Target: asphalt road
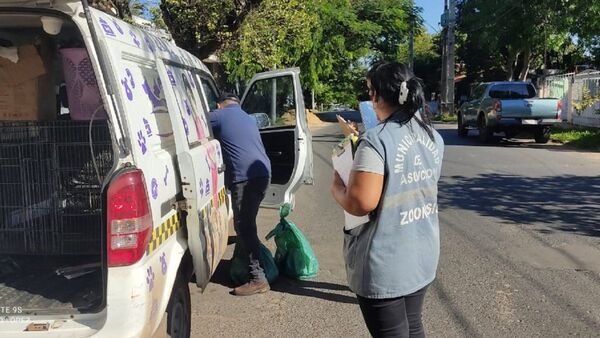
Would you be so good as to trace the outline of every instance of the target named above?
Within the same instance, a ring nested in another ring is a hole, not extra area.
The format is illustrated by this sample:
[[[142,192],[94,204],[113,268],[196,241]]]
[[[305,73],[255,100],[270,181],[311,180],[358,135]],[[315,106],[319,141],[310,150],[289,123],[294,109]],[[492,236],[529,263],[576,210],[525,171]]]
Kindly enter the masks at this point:
[[[443,176],[439,186],[440,217],[442,242],[441,258],[437,279],[428,291],[424,312],[424,320],[429,337],[600,337],[600,154],[582,153],[551,145],[536,145],[524,139],[484,147],[472,136],[465,140],[456,137],[456,126],[438,126],[446,142]],[[297,197],[297,207],[291,218],[304,231],[320,260],[321,270],[317,280],[306,282],[280,279],[267,294],[244,298],[231,296],[228,272],[232,246],[206,291],[203,295],[192,285],[192,337],[369,337],[352,292],[347,289],[341,252],[343,215],[330,196],[329,190],[331,178],[330,150],[340,137],[337,125],[327,125],[314,131],[315,186],[302,188]],[[277,223],[277,215],[271,211],[261,211],[259,233],[263,236]],[[267,245],[274,250],[272,241]]]

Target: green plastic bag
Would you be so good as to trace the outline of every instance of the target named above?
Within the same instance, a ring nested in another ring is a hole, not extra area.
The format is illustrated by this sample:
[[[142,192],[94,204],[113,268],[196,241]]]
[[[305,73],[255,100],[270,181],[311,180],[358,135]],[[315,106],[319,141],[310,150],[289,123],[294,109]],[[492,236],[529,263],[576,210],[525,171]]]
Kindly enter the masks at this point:
[[[240,244],[235,244],[234,253],[231,262],[230,273],[230,277],[234,283],[242,285],[250,281],[249,257],[241,248]],[[261,266],[264,270],[266,277],[270,284],[274,282],[279,276],[279,271],[272,254],[268,248],[261,243],[260,246],[260,255],[259,259]]]
[[[266,237],[267,241],[274,236],[276,245],[275,261],[278,266],[281,273],[291,278],[304,279],[308,279],[316,277],[319,269],[319,263],[310,244],[306,238],[296,225],[285,218],[290,214],[291,208],[290,204],[285,204],[280,209],[280,222]]]

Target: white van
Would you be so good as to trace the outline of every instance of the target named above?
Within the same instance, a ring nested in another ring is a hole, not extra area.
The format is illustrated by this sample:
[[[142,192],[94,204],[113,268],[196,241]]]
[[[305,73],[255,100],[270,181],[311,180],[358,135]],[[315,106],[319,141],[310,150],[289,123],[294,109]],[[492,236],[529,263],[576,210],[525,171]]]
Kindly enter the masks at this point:
[[[224,166],[219,143],[213,138],[206,114],[215,107],[219,92],[207,68],[196,57],[154,35],[88,6],[87,0],[0,0],[0,337],[113,337],[189,336],[191,311],[188,281],[192,280],[204,290],[226,249],[232,219],[229,198],[224,186]],[[242,99],[242,107],[256,118],[273,168],[272,184],[262,206],[273,207],[291,201],[300,185],[312,182],[312,153],[298,69],[290,69],[255,75]]]

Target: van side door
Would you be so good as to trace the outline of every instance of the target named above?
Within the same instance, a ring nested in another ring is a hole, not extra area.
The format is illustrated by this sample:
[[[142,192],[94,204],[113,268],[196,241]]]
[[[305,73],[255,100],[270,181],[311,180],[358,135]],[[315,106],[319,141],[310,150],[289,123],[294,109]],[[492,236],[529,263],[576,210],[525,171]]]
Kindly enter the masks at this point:
[[[170,106],[178,107],[177,111],[170,112],[177,152],[178,171],[184,203],[184,212],[188,235],[188,245],[193,261],[197,286],[205,288],[222,257],[227,246],[229,222],[229,205],[224,183],[224,166],[219,142],[212,137],[212,133],[208,123],[206,107],[203,103],[201,85],[197,77],[198,69],[168,60],[160,60],[159,67],[161,81],[172,95],[166,95]]]

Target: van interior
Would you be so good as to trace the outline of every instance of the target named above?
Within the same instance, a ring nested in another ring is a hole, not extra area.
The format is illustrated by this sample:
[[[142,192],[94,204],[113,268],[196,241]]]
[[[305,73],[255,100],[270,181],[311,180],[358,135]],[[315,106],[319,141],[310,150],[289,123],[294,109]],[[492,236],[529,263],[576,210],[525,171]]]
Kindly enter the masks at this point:
[[[43,15],[0,12],[0,302],[3,306],[20,308],[23,315],[90,313],[100,311],[105,305],[105,253],[106,234],[103,213],[103,182],[114,166],[113,145],[105,111],[99,94],[96,80],[82,36],[74,23],[68,18]]]

